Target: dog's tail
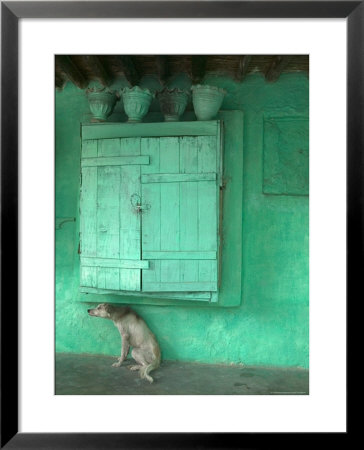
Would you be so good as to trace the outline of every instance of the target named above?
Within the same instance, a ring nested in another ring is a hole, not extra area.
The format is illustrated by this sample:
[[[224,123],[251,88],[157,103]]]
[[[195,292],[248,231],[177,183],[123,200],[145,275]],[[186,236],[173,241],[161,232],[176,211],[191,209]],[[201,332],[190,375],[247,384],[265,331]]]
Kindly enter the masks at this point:
[[[160,350],[158,346],[157,346],[153,349],[154,359],[152,363],[140,369],[140,377],[146,379],[151,383],[153,382],[153,378],[148,374],[153,370],[154,370],[158,367],[159,367],[161,359],[161,354]]]

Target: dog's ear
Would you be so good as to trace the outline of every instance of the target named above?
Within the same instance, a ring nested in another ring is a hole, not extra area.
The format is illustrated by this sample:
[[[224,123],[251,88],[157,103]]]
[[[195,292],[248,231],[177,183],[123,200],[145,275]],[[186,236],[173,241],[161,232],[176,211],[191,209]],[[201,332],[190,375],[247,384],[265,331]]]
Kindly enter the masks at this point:
[[[111,305],[107,304],[105,304],[105,310],[107,314],[108,317],[111,317],[112,307]]]

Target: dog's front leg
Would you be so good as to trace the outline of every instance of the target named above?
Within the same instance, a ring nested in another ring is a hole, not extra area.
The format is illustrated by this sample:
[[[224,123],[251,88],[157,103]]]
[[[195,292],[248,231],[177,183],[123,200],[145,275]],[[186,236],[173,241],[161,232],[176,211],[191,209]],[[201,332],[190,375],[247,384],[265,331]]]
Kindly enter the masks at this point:
[[[123,335],[122,338],[121,355],[117,362],[113,364],[112,363],[112,367],[120,367],[123,362],[127,357],[129,350],[130,346],[129,342],[129,338],[127,335]]]

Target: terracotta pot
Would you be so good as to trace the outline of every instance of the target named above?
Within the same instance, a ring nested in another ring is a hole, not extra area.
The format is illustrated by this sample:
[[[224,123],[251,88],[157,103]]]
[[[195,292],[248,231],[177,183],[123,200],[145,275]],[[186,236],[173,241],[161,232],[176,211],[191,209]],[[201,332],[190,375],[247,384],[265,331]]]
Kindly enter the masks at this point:
[[[98,89],[94,88],[86,89],[86,94],[88,99],[90,110],[94,119],[91,120],[101,122],[106,121],[113,111],[118,98],[115,92],[110,90],[106,88]]]
[[[147,114],[149,108],[154,96],[150,90],[146,88],[140,88],[139,86],[135,86],[132,88],[125,88],[120,91],[123,100],[125,113],[128,117],[128,122],[141,122],[143,117]]]
[[[214,86],[204,85],[195,85],[191,87],[192,93],[192,98],[194,109],[196,115],[198,120],[210,120],[214,118],[218,112],[222,104],[226,91],[223,89]]]
[[[157,95],[162,113],[163,113],[165,121],[178,121],[180,117],[184,112],[188,103],[189,95],[188,91],[176,88],[172,89],[166,88],[157,94]]]

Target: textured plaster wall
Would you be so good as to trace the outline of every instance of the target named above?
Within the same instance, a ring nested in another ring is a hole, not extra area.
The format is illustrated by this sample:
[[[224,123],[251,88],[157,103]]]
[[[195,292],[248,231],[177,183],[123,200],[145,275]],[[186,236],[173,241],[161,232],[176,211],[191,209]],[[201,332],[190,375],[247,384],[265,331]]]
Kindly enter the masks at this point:
[[[200,306],[155,306],[139,305],[134,308],[141,314],[158,337],[164,358],[215,363],[243,363],[249,365],[264,365],[308,367],[308,197],[302,189],[290,196],[283,172],[274,179],[274,195],[263,194],[264,153],[268,151],[264,143],[264,124],[272,118],[292,122],[291,132],[300,134],[300,124],[308,119],[308,78],[303,74],[283,74],[277,83],[267,84],[259,74],[248,76],[242,85],[224,77],[215,77],[205,80],[228,90],[222,109],[241,109],[244,113],[244,197],[243,211],[232,211],[231,214],[243,214],[243,297],[241,306],[223,309]],[[89,120],[88,107],[84,92],[69,84],[63,91],[56,93],[56,217],[76,217],[76,222],[68,222],[56,231],[56,350],[60,352],[100,353],[118,356],[120,348],[118,332],[110,321],[88,317],[86,311],[90,304],[78,302],[78,200],[80,160],[80,122]],[[306,149],[299,148],[288,162],[286,173],[291,173],[295,166],[305,175],[306,168],[301,165],[302,152],[308,151],[308,142]],[[126,120],[124,114],[117,110],[110,121]],[[187,79],[179,77],[171,82],[180,86],[189,83]],[[277,167],[282,167],[278,148],[275,144]],[[146,85],[156,84],[155,80],[143,80]]]

